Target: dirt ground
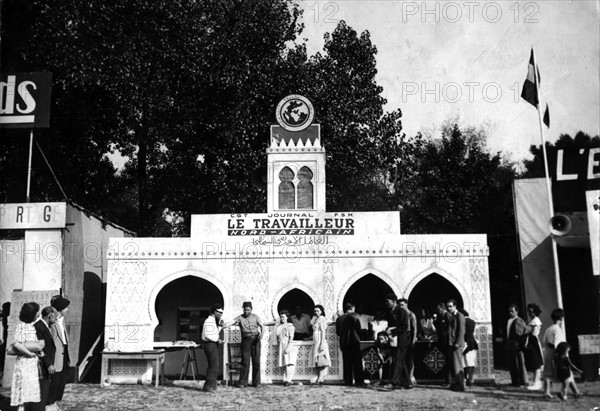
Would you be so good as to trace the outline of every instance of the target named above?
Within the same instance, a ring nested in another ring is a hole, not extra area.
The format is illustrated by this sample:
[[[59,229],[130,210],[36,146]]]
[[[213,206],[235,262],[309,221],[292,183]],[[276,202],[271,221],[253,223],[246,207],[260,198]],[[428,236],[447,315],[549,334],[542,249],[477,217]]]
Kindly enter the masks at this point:
[[[103,388],[96,384],[71,384],[67,386],[62,406],[64,411],[127,410],[137,410],[254,411],[304,410],[311,411],[343,410],[462,411],[492,411],[508,410],[521,411],[554,410],[600,410],[600,382],[579,383],[579,388],[585,395],[579,399],[570,398],[565,402],[558,400],[543,400],[541,392],[534,392],[508,386],[508,372],[498,371],[496,375],[496,383],[471,387],[464,393],[453,392],[436,385],[419,385],[413,389],[389,391],[373,387],[365,389],[352,388],[339,385],[314,386],[308,385],[294,385],[287,388],[280,385],[265,385],[260,388],[250,388],[243,389],[220,386],[216,393],[204,393],[201,389],[202,383],[186,386],[175,385],[171,382],[156,388],[152,385],[114,385]],[[8,405],[9,390],[0,389],[0,410],[12,410]],[[554,392],[559,391],[559,384],[554,384]]]

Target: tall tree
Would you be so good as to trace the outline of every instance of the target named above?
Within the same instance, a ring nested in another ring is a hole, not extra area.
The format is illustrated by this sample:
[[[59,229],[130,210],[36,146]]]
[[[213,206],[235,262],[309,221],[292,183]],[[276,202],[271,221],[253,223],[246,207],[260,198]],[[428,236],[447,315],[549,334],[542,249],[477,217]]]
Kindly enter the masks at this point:
[[[486,233],[492,235],[514,233],[511,186],[514,173],[512,165],[504,160],[500,153],[490,154],[485,147],[485,137],[482,131],[471,127],[461,130],[457,125],[447,124],[442,129],[441,140],[428,139],[419,134],[415,138],[410,140],[411,147],[405,151],[402,160],[398,165],[395,185],[399,203],[403,206],[403,225],[408,232],[419,233]]]
[[[369,31],[359,34],[342,20],[333,32],[324,34],[324,54],[318,53],[308,61],[303,89],[317,107],[316,120],[321,124],[324,143],[327,149],[327,207],[329,211],[360,210],[385,210],[398,208],[393,199],[393,190],[389,180],[400,152],[405,137],[402,132],[401,111],[397,110],[384,114],[384,106],[387,101],[381,94],[383,89],[376,81],[376,47],[371,43]]]

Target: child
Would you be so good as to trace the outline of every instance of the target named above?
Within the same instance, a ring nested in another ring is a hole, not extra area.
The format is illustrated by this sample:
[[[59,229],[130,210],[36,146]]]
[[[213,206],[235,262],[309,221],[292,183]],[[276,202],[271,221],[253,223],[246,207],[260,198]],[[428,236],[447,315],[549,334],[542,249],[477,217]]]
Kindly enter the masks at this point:
[[[284,372],[284,386],[287,387],[292,384],[292,380],[295,372],[295,367],[297,359],[297,355],[298,347],[293,343],[295,329],[292,323],[288,322],[289,314],[288,310],[282,310],[280,313],[280,325],[277,327],[276,332],[279,342],[278,366],[285,367]]]
[[[581,394],[578,390],[571,371],[572,370],[582,373],[583,372],[573,365],[569,357],[569,353],[571,346],[566,342],[560,342],[557,347],[554,360],[557,378],[562,382],[562,392],[557,395],[562,400],[567,400],[567,387],[570,387],[575,397],[581,396]]]
[[[380,385],[384,385],[383,376],[383,368],[388,359],[392,358],[392,349],[390,345],[389,336],[386,331],[379,331],[376,336],[375,346],[379,359],[381,366],[379,370]]]

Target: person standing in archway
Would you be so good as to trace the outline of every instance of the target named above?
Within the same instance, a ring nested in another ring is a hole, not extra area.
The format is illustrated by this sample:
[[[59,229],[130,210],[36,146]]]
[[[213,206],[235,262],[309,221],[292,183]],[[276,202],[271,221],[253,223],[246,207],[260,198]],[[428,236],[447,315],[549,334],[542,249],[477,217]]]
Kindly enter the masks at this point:
[[[339,338],[339,342],[343,360],[343,377],[345,386],[352,386],[354,379],[356,382],[356,387],[365,388],[363,373],[360,343],[361,324],[358,316],[355,312],[355,307],[353,303],[348,302],[344,304],[344,314],[336,319],[336,333]]]
[[[448,349],[451,372],[453,380],[452,384],[450,388],[456,391],[465,391],[464,370],[463,351],[465,347],[465,316],[457,310],[456,300],[450,299],[447,303],[447,310],[451,315],[448,330]]]
[[[416,384],[416,380],[414,376],[414,361],[413,359],[414,345],[417,339],[417,321],[416,316],[408,307],[408,300],[405,297],[397,301],[400,307],[407,311],[409,318],[409,327],[408,331],[409,335],[409,341],[407,347],[406,359],[406,363],[408,370],[410,378],[410,384]]]
[[[388,325],[391,327],[387,329],[391,336],[397,338],[397,344],[395,362],[393,365],[392,384],[392,388],[413,388],[410,379],[406,362],[406,357],[407,347],[409,343],[409,335],[408,331],[409,325],[409,317],[407,311],[401,308],[397,303],[397,298],[395,294],[388,294],[385,298],[385,304],[389,311]]]
[[[302,340],[306,339],[310,337],[310,325],[311,317],[307,314],[303,312],[301,306],[297,305],[293,316],[291,316],[291,320],[293,325],[295,329],[294,338],[296,340]]]
[[[218,345],[224,343],[220,338],[220,333],[222,329],[222,321],[223,309],[220,304],[213,304],[210,308],[210,314],[205,321],[203,325],[201,337],[203,342],[204,351],[207,359],[207,365],[206,380],[203,389],[206,392],[214,392],[217,388],[217,378],[219,367],[219,354]]]
[[[450,384],[451,367],[452,355],[449,356],[448,336],[449,330],[449,326],[451,319],[451,314],[446,309],[446,305],[442,302],[436,306],[437,317],[435,321],[435,329],[437,333],[437,338],[440,349],[445,357],[445,363],[447,370],[446,374],[444,376],[444,385]]]
[[[224,327],[228,327],[232,325],[239,325],[242,337],[241,345],[242,355],[242,369],[239,382],[237,385],[238,388],[244,388],[248,386],[250,363],[252,360],[252,386],[256,387],[260,387],[261,383],[260,359],[261,353],[261,338],[263,331],[263,325],[261,320],[258,315],[252,313],[253,306],[251,302],[247,301],[242,306],[244,313],[225,324]]]
[[[327,331],[327,321],[325,315],[324,307],[318,303],[314,308],[314,316],[311,320],[311,323],[313,331],[313,339],[314,343],[311,355],[311,363],[314,367],[316,371],[317,377],[315,381],[316,384],[323,385],[325,377],[328,373],[328,369],[331,364],[329,352],[329,348],[326,335]]]

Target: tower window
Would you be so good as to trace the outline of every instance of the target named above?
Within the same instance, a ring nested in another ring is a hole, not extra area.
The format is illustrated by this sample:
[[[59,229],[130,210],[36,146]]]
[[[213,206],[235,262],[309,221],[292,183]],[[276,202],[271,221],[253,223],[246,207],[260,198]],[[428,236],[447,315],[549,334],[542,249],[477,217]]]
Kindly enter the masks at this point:
[[[292,181],[294,178],[294,173],[289,167],[285,167],[280,171],[279,176],[280,181],[279,188],[279,209],[295,209],[295,187]]]
[[[298,175],[299,182],[298,185],[298,200],[297,209],[313,209],[313,184],[311,181],[313,177],[313,173],[308,167],[304,166],[299,170]]]

